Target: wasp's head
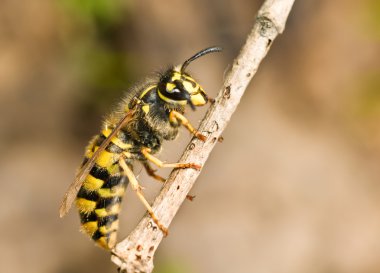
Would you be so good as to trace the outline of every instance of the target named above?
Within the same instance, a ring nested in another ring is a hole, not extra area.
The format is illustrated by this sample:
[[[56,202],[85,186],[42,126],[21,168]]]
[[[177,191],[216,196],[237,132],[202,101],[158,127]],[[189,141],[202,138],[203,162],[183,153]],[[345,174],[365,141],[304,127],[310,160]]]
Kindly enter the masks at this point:
[[[186,106],[185,105],[189,104],[194,111],[195,106],[202,106],[208,102],[208,97],[202,87],[198,84],[196,80],[192,78],[189,74],[185,72],[186,67],[194,60],[206,54],[213,52],[218,52],[222,50],[221,48],[217,47],[211,47],[203,50],[199,52],[187,60],[181,65],[170,69],[162,75],[158,85],[158,94],[160,98],[169,104]]]

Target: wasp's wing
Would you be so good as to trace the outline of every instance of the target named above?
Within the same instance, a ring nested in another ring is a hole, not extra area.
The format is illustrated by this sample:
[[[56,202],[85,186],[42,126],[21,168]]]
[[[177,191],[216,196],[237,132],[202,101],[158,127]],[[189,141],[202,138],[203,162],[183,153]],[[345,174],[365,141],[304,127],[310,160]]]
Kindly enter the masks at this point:
[[[93,155],[79,171],[76,176],[75,180],[70,186],[65,194],[62,202],[60,208],[60,217],[65,216],[71,207],[81,186],[82,186],[84,180],[88,175],[94,165],[96,160],[101,152],[105,149],[112,139],[122,127],[130,121],[136,111],[136,107],[127,113],[119,122],[108,137],[105,139]]]

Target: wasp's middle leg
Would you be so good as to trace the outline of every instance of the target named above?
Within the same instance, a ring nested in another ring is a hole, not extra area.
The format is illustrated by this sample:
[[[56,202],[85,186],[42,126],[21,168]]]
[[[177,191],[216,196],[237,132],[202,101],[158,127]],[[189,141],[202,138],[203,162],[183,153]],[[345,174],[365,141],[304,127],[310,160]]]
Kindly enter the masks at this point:
[[[141,152],[147,160],[151,162],[157,166],[161,168],[192,168],[198,170],[202,169],[201,168],[201,165],[193,163],[165,163],[163,162],[159,159],[155,157],[150,153],[151,151],[151,149],[147,148],[143,148],[142,147]]]

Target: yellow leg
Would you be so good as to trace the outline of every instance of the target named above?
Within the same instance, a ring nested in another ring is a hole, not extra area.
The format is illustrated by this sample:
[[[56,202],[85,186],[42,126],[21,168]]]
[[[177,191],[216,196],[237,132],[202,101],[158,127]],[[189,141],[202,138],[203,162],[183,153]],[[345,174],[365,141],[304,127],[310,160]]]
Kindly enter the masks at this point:
[[[155,174],[156,170],[155,170],[150,166],[148,162],[144,162],[143,164],[145,169],[146,169],[147,174],[155,179],[160,182],[163,183],[167,180],[166,179],[160,176]],[[193,201],[195,197],[196,196],[188,195],[186,197],[189,201]]]
[[[141,152],[145,157],[148,160],[157,166],[161,168],[192,168],[198,170],[202,169],[201,168],[201,166],[197,164],[193,163],[165,163],[160,160],[149,153],[152,151],[148,148],[142,148]]]
[[[123,157],[121,157],[119,161],[119,163],[122,169],[123,169],[124,175],[128,177],[130,183],[132,188],[136,193],[141,202],[143,203],[151,217],[155,223],[160,229],[163,232],[164,236],[168,236],[168,229],[161,224],[158,219],[155,215],[152,209],[152,208],[145,198],[142,192],[142,189],[133,173],[129,167],[127,165]]]
[[[202,134],[198,131],[192,126],[187,118],[178,112],[174,110],[172,110],[169,115],[169,120],[174,123],[178,123],[179,122],[184,126],[194,135],[199,139],[203,141],[206,141],[206,136]]]

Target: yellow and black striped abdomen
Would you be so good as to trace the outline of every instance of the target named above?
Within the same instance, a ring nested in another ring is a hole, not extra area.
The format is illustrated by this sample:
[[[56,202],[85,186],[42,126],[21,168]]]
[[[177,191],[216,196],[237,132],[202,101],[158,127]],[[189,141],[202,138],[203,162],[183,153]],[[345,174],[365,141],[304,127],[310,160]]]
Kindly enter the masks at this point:
[[[82,231],[89,235],[99,246],[108,249],[112,248],[116,242],[116,236],[118,228],[118,215],[120,211],[120,204],[129,180],[122,176],[118,162],[122,152],[124,152],[129,148],[129,144],[123,142],[119,139],[114,137],[106,148],[98,156],[89,174],[85,179],[82,186],[77,195],[76,203],[80,216]],[[91,157],[110,132],[104,129],[102,134],[96,137],[87,148],[84,163]]]

